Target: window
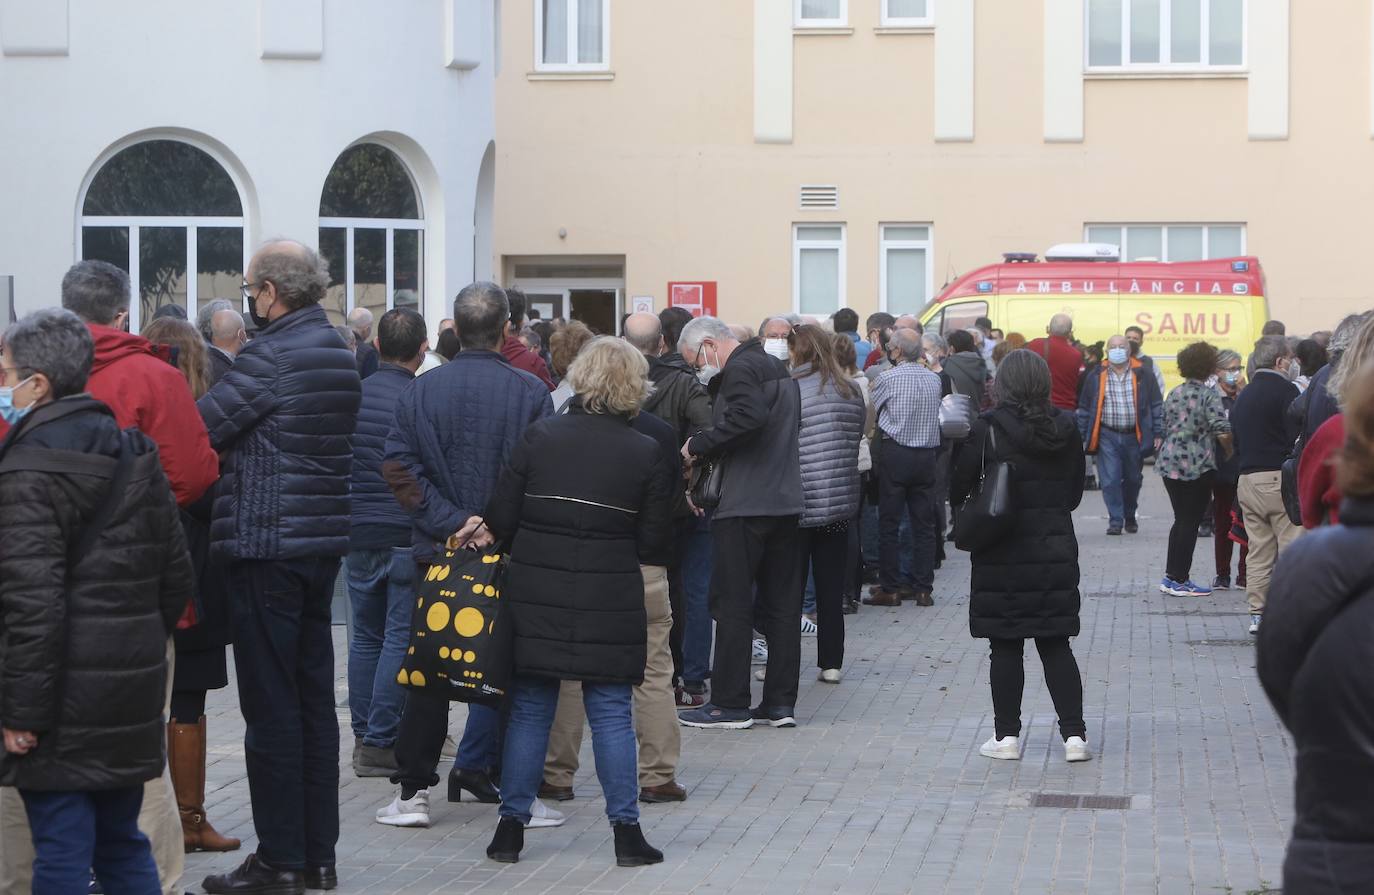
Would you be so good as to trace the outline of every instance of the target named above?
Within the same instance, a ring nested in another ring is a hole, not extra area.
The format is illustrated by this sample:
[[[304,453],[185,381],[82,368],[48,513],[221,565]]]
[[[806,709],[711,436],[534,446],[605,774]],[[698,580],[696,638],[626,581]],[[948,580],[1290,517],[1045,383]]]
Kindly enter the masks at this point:
[[[957,330],[967,330],[973,328],[979,318],[988,317],[988,304],[984,301],[954,303],[946,306],[925,325],[926,332],[933,332],[945,336]]]
[[[536,71],[605,71],[609,69],[609,0],[535,0]]]
[[[880,285],[881,309],[894,315],[917,314],[926,306],[932,291],[931,240],[929,225],[888,224],[881,227],[880,250]]]
[[[1237,224],[1177,224],[1159,225],[1114,224],[1110,225],[1089,225],[1085,227],[1085,239],[1089,242],[1119,245],[1122,261],[1153,260],[1175,262],[1234,257],[1245,255],[1245,226]]]
[[[801,314],[829,315],[845,305],[845,229],[843,224],[801,225],[794,225],[793,261],[794,309]]]
[[[1086,0],[1087,17],[1087,64],[1090,69],[1194,69],[1209,68],[1238,69],[1244,66],[1245,0]]]
[[[847,12],[848,0],[794,0],[794,26],[800,28],[841,28],[848,27],[848,17]]]
[[[220,163],[203,150],[181,140],[161,139],[140,142],[118,152],[97,170],[82,201],[80,257],[107,261],[128,272],[131,282],[130,329],[137,332],[161,306],[172,304],[182,307],[193,320],[200,304],[218,298],[228,298],[239,306],[238,292],[245,264],[242,202],[236,185]]]
[[[377,317],[395,306],[421,309],[423,290],[423,221],[417,191],[407,169],[395,153],[379,144],[365,143],[350,147],[339,156],[326,179],[320,203],[319,247],[329,266],[330,284],[322,304],[334,324],[343,323],[349,310],[365,306]]]
[[[886,27],[928,27],[934,24],[930,6],[934,0],[882,0],[881,26]]]

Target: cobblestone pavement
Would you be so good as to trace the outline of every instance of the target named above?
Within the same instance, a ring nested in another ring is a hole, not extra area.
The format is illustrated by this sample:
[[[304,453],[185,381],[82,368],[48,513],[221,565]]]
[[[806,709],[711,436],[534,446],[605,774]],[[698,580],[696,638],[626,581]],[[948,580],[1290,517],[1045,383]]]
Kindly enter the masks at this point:
[[[1291,816],[1292,749],[1257,682],[1242,593],[1230,590],[1202,600],[1163,597],[1158,592],[1170,513],[1157,477],[1148,469],[1140,535],[1108,539],[1100,494],[1088,493],[1078,515],[1083,571],[1082,635],[1073,643],[1085,680],[1085,711],[1095,761],[1065,764],[1035,651],[1028,649],[1023,761],[998,763],[978,756],[978,745],[993,733],[985,642],[967,636],[967,557],[955,553],[937,578],[936,608],[865,608],[847,619],[847,678],[837,687],[814,681],[814,639],[805,640],[797,730],[685,731],[679,779],[691,793],[685,804],[642,807],[646,837],[666,853],[664,865],[636,870],[617,869],[587,739],[574,800],[558,806],[570,816],[564,828],[529,833],[520,864],[494,865],[483,854],[496,822],[494,806],[447,803],[436,789],[430,830],[400,830],[376,825],[372,816],[394,793],[388,781],[355,779],[342,755],[340,892],[381,893],[545,892],[1144,893],[1255,893],[1277,888]],[[212,694],[209,814],[221,831],[255,845],[241,746],[242,724],[232,688]],[[193,892],[206,873],[234,867],[244,854],[187,856],[187,881]],[[339,627],[339,704],[345,751],[351,749]],[[1200,542],[1194,576],[1211,575],[1211,544]],[[453,728],[461,731],[462,707],[454,707]]]

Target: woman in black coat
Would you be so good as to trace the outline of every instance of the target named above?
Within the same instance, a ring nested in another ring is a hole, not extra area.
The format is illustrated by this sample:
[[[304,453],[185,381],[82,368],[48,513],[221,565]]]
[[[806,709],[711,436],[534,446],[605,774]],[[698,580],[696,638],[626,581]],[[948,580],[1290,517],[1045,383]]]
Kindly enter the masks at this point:
[[[648,391],[648,365],[642,354],[622,340],[602,336],[583,349],[567,375],[576,397],[566,413],[536,423],[526,430],[497,483],[484,517],[472,517],[458,538],[473,543],[511,542],[510,563],[503,586],[513,627],[515,673],[502,767],[500,822],[487,854],[497,862],[516,862],[539,785],[562,680],[580,681],[608,816],[614,832],[617,861],[622,867],[661,862],[663,855],[646,844],[639,827],[636,744],[631,715],[632,687],[644,679],[647,626],[641,562],[660,562],[672,539],[671,503],[660,444],[630,427]]]
[[[1337,524],[1308,532],[1285,550],[1276,568],[1257,645],[1257,668],[1260,680],[1279,717],[1292,734],[1296,745],[1295,822],[1284,866],[1283,891],[1316,895],[1374,891],[1374,818],[1369,809],[1374,802],[1374,722],[1369,695],[1374,688],[1374,488],[1374,372],[1366,366],[1351,390],[1357,398],[1345,402],[1346,441],[1336,472],[1344,497]]]
[[[1078,634],[1080,608],[1078,546],[1072,516],[1083,494],[1085,462],[1082,443],[1072,416],[1050,405],[1051,378],[1043,357],[1022,348],[1006,356],[998,373],[998,406],[975,423],[957,463],[951,489],[951,502],[961,503],[978,488],[981,465],[1007,461],[1012,465],[1012,508],[1016,519],[1009,535],[972,555],[972,595],[970,603],[971,636],[990,639],[991,649],[990,674],[996,733],[979,751],[990,759],[1020,759],[1021,701],[1024,684],[1023,641],[1034,637],[1058,717],[1068,762],[1089,759],[1082,709],[1082,682],[1068,639]]]

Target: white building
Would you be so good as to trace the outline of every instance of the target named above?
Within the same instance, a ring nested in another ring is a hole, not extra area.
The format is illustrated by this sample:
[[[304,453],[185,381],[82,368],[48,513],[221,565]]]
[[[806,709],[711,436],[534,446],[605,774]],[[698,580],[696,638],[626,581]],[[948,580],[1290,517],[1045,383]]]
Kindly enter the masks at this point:
[[[432,325],[445,316],[455,291],[475,278],[490,278],[495,153],[493,105],[499,0],[222,0],[188,3],[183,0],[0,0],[0,278],[9,276],[18,313],[58,304],[60,279],[71,263],[85,257],[109,259],[131,273],[133,329],[163,304],[180,304],[191,312],[215,296],[236,299],[247,258],[263,238],[286,236],[317,244],[330,262],[333,283],[326,304],[336,321],[351,307],[417,303]]]

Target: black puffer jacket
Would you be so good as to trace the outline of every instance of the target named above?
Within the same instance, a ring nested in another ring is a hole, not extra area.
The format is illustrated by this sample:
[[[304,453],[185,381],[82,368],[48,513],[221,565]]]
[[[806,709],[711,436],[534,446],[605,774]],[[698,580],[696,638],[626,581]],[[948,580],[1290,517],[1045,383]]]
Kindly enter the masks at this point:
[[[987,450],[987,464],[1006,459],[1013,464],[1013,506],[1017,517],[1013,534],[996,544],[972,555],[970,630],[973,637],[1010,639],[1078,635],[1080,606],[1078,548],[1072,516],[1083,495],[1085,464],[1082,443],[1072,414],[1055,409],[1050,417],[1030,424],[1003,406],[976,420],[969,438],[960,453],[951,483],[951,502],[958,505],[975,489],[990,425],[995,427],[996,452]]]
[[[1374,892],[1374,730],[1369,694],[1374,690],[1374,519],[1374,501],[1347,499],[1340,509],[1340,525],[1309,532],[1284,551],[1275,570],[1258,639],[1257,668],[1261,684],[1296,743],[1295,822],[1284,870],[1283,891],[1317,895]]]
[[[266,327],[239,353],[232,368],[197,402],[213,447],[223,455],[222,477],[216,495],[211,531],[213,551],[237,559],[264,560],[316,556],[342,556],[348,551],[351,520],[349,490],[353,437],[360,400],[360,383],[355,359],[318,304],[287,313]]]
[[[711,401],[706,389],[693,374],[676,365],[651,356],[649,378],[654,386],[654,393],[645,401],[643,410],[658,417],[676,428],[679,446],[693,435],[712,426]]]
[[[6,754],[0,764],[0,784],[40,790],[97,791],[138,785],[159,775],[164,763],[164,703],[167,641],[195,586],[177,507],[152,441],[134,429],[121,433],[109,408],[83,394],[35,409],[11,434],[0,453],[0,655],[0,725],[37,733],[38,746],[24,757]],[[67,556],[108,491],[121,451],[135,452],[128,482],[107,526],[72,569]]]
[[[517,673],[557,679],[636,684],[643,680],[647,628],[641,563],[651,563],[668,553],[673,535],[659,443],[633,430],[625,417],[586,413],[576,404],[565,414],[532,424],[523,434],[497,484],[485,513],[486,524],[500,540],[513,540],[503,592],[511,601]]]

